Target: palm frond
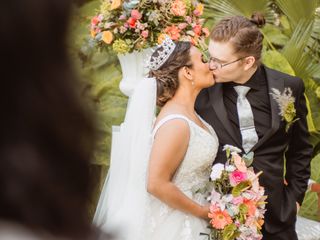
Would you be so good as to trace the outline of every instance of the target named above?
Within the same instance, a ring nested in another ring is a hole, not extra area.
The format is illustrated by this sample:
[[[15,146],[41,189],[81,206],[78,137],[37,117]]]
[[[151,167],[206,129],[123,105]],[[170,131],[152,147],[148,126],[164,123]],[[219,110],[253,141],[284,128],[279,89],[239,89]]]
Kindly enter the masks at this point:
[[[298,25],[300,20],[302,19],[308,21],[313,21],[315,17],[316,9],[319,5],[319,0],[309,0],[305,1],[297,0],[276,0],[275,2],[276,4],[280,9],[289,19],[293,29]]]
[[[318,201],[317,194],[312,192],[308,191],[304,199],[303,203],[299,212],[299,216],[300,215],[304,217],[318,221],[320,221],[319,217],[317,213],[318,205]],[[317,156],[312,159],[311,164],[311,179],[312,179],[317,182],[320,182],[320,154],[317,155]]]
[[[320,67],[311,56],[309,51],[306,51],[306,47],[311,34],[312,30],[313,23],[307,20],[300,20],[295,29],[289,41],[285,46],[281,52],[286,58],[292,67],[295,71],[296,75],[304,79],[307,78],[312,78],[313,75],[318,72]]]
[[[252,0],[247,0],[244,5],[243,1],[239,0],[230,1],[226,0],[205,0],[206,10],[206,14],[205,16],[212,19],[216,22],[227,16],[232,16],[239,15],[244,16],[250,18],[253,12],[259,11],[259,12],[263,13],[268,23],[274,21],[274,13],[271,7],[269,0],[258,0],[260,1]]]

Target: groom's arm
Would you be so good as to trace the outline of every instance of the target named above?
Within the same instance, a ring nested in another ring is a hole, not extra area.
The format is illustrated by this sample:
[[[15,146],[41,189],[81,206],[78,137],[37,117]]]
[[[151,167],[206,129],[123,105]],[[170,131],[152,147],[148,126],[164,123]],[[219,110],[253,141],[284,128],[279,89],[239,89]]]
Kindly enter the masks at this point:
[[[296,115],[299,120],[294,123],[291,127],[293,128],[290,142],[286,154],[286,179],[288,183],[287,189],[292,193],[295,198],[296,202],[301,205],[304,197],[305,192],[307,188],[308,180],[310,177],[310,164],[313,148],[309,141],[309,134],[306,117],[308,112],[306,105],[306,100],[304,94],[304,84],[302,80],[298,78],[298,93],[296,97]]]

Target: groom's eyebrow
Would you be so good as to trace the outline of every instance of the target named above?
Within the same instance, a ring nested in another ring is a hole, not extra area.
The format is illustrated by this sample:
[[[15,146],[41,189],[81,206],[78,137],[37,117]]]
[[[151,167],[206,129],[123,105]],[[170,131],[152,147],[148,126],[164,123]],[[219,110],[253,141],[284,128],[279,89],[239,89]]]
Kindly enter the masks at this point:
[[[226,62],[228,61],[222,60],[221,59],[211,56],[211,58],[217,61],[223,63],[221,62]]]

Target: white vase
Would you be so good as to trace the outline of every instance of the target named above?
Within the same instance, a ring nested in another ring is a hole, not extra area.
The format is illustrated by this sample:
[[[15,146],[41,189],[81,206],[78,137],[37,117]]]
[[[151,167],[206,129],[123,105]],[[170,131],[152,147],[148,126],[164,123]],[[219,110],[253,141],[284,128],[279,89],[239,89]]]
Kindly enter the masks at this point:
[[[122,93],[127,96],[130,97],[138,81],[147,76],[148,72],[148,70],[146,66],[151,56],[152,52],[152,48],[148,48],[140,52],[135,51],[135,52],[122,55],[119,54],[118,56],[120,63],[122,71],[122,79],[120,83],[119,87]]]

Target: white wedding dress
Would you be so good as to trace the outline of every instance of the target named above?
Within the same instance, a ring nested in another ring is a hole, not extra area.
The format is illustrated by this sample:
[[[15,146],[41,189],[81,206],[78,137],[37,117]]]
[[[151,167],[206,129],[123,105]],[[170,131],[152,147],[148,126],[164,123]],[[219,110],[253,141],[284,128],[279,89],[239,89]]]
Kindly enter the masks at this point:
[[[203,186],[209,179],[212,164],[216,156],[219,144],[217,136],[212,127],[199,117],[210,132],[202,128],[193,121],[182,115],[175,114],[169,115],[160,120],[153,130],[153,135],[155,135],[158,129],[164,124],[173,119],[182,119],[188,123],[190,130],[190,136],[188,148],[184,158],[174,176],[172,182],[187,196],[196,202],[202,205],[208,203],[200,193],[195,194],[195,191]],[[200,233],[207,233],[208,222],[189,214],[171,208],[167,205],[154,197],[150,195],[148,206],[146,222],[144,228],[146,234],[144,239],[153,240],[189,240],[208,239],[207,236],[200,236]]]

